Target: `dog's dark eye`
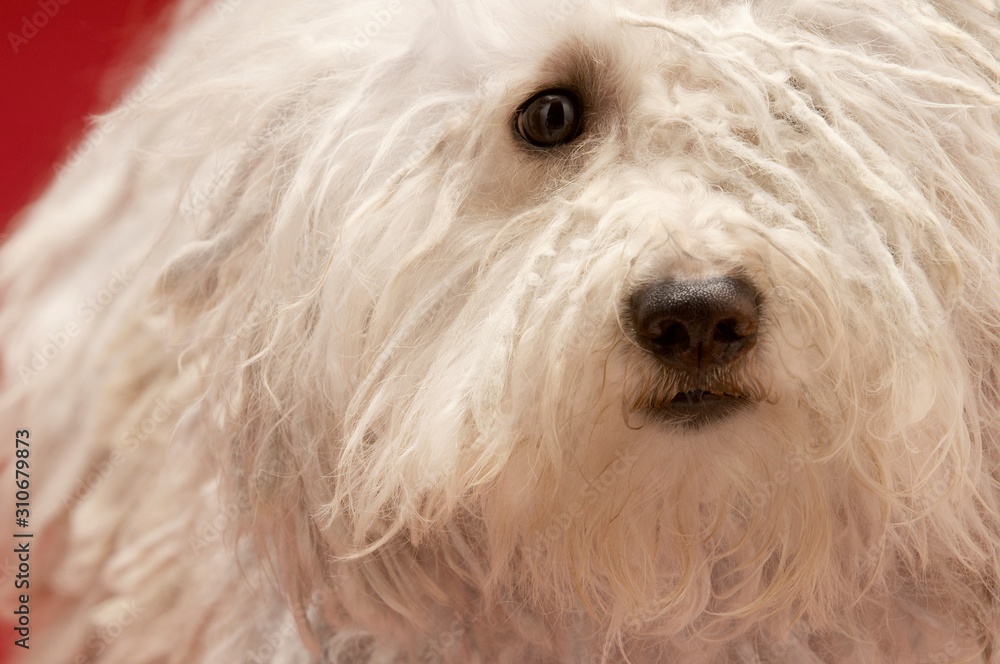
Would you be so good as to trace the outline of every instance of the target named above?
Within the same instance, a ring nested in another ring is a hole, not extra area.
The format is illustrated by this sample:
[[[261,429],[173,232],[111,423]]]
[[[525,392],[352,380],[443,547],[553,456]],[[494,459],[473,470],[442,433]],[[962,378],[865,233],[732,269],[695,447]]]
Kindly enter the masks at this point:
[[[578,97],[570,91],[557,89],[543,91],[531,97],[520,106],[515,117],[515,127],[518,134],[527,142],[538,147],[551,147],[569,142],[579,135],[582,124],[582,105]]]

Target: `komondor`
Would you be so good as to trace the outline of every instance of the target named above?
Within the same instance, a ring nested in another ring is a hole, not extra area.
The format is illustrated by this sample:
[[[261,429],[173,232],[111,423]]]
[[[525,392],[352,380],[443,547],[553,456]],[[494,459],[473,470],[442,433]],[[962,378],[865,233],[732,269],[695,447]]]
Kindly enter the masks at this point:
[[[49,191],[28,210],[0,254],[4,514],[11,530],[4,584],[6,634],[37,664],[275,663],[280,664],[631,664],[1000,662],[1000,10],[995,0],[662,0],[433,2],[400,0],[223,0],[185,8],[149,73],[74,151]]]

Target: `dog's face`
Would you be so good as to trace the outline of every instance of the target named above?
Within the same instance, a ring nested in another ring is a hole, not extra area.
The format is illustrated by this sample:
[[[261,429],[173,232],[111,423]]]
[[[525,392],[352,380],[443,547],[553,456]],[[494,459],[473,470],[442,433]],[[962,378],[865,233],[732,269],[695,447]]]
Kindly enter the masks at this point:
[[[967,517],[949,496],[975,456],[970,439],[981,426],[983,366],[969,352],[996,342],[983,331],[984,300],[975,293],[958,302],[960,278],[986,284],[982,258],[962,237],[987,236],[982,198],[954,168],[985,174],[971,137],[995,127],[988,118],[954,109],[963,91],[944,82],[951,68],[923,24],[893,7],[865,6],[864,12],[836,5],[635,3],[628,8],[552,7],[521,13],[506,7],[428,20],[415,41],[404,27],[419,21],[404,8],[371,43],[339,51],[352,67],[329,73],[321,33],[302,35],[302,70],[255,118],[259,139],[239,153],[246,166],[218,194],[210,232],[232,229],[232,253],[177,260],[163,280],[168,298],[204,306],[201,326],[238,329],[215,352],[222,365],[244,367],[224,393],[240,395],[227,431],[236,448],[242,486],[261,513],[301,515],[266,532],[285,531],[288,566],[329,571],[328,555],[344,556],[358,593],[416,623],[428,619],[430,598],[448,595],[455,606],[474,606],[473,589],[531,612],[588,610],[616,634],[726,638],[764,616],[786,626],[805,613],[816,625],[861,627],[865,591],[892,589],[881,575],[900,549],[953,536]],[[283,304],[263,315],[228,292],[275,294]],[[223,295],[177,286],[201,270]],[[912,536],[895,529],[907,519],[921,523]]]

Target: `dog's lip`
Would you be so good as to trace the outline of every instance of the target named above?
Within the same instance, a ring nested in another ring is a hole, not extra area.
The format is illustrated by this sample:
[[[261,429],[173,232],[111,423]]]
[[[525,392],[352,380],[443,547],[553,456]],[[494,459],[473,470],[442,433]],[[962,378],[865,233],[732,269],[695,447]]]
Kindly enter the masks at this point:
[[[649,403],[643,410],[648,417],[655,421],[693,428],[720,421],[741,410],[752,405],[752,401],[741,395],[708,389],[691,389],[677,392],[669,398]]]
[[[669,401],[669,405],[677,405],[699,407],[728,399],[739,399],[737,395],[700,389],[696,389],[679,392]]]

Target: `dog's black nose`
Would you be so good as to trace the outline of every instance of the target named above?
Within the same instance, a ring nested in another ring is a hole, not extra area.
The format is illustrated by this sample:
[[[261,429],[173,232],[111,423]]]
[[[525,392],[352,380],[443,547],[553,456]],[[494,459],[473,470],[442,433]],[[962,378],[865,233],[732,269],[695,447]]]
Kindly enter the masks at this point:
[[[643,288],[632,295],[630,311],[638,343],[670,365],[689,371],[700,371],[728,364],[745,354],[756,342],[759,323],[757,293],[744,282],[729,277],[701,281],[665,281]]]

